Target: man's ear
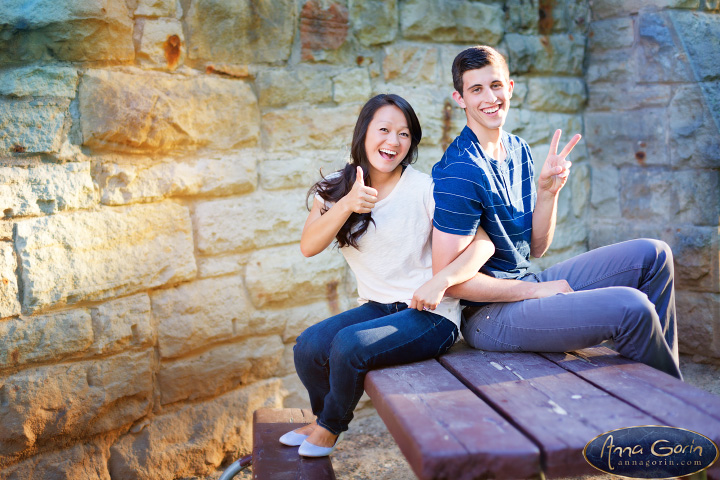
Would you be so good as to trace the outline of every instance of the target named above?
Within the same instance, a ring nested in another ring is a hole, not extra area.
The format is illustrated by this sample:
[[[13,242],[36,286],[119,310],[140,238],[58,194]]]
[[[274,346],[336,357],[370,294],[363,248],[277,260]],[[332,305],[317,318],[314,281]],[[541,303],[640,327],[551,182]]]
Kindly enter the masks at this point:
[[[510,79],[508,83],[509,87],[508,92],[509,90],[509,99],[510,97],[511,99],[514,88],[514,81]]]
[[[460,93],[456,90],[452,92],[452,97],[461,108],[465,109],[466,107],[464,100]]]

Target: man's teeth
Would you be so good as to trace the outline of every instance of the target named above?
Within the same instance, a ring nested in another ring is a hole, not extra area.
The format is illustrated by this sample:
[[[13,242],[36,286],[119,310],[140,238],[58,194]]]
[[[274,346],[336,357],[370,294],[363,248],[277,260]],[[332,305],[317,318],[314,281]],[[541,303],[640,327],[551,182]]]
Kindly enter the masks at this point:
[[[385,149],[381,149],[378,151],[385,153],[389,155],[397,155],[397,152],[390,150]]]
[[[484,112],[482,113],[491,114],[497,112],[500,108],[499,104],[498,106],[497,104],[496,106],[481,110]]]

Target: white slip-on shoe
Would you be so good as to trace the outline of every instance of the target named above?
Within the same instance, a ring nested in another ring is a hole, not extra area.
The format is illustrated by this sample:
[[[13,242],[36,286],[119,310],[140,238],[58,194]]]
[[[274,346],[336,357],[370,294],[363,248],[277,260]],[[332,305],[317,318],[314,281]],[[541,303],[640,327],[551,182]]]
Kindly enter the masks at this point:
[[[344,432],[341,432],[337,438],[335,444],[331,447],[323,447],[317,446],[307,441],[308,440],[303,441],[298,450],[298,452],[301,456],[310,457],[324,457],[330,455],[334,450],[342,439]]]
[[[280,437],[279,442],[287,446],[300,446],[309,435],[300,434],[293,431],[289,431],[291,432],[286,433]]]

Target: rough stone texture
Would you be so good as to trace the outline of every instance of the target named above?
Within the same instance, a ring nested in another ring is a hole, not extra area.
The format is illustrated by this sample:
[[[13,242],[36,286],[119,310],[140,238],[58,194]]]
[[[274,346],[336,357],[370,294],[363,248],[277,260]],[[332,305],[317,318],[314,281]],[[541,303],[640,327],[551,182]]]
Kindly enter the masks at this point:
[[[402,34],[406,38],[416,40],[428,40],[436,42],[459,42],[494,45],[498,43],[503,35],[504,14],[500,6],[476,2],[468,2],[457,0],[410,0],[401,2],[400,7],[400,22]]]
[[[32,164],[27,167],[0,167],[0,208],[6,218],[35,215],[51,214],[61,211],[88,208],[96,204],[95,192],[90,172],[90,166],[89,162],[57,164],[46,163]]]
[[[601,50],[627,48],[632,47],[634,42],[634,34],[633,19],[630,17],[621,17],[605,20],[596,21],[592,23],[589,34],[589,48],[592,50]]]
[[[652,3],[645,0],[604,0],[601,2],[594,2],[592,8],[592,16],[594,20],[617,16],[628,16],[649,8],[656,9],[674,8],[691,9],[697,9],[700,4],[700,0],[654,0]]]
[[[678,337],[681,351],[692,352],[702,355],[717,351],[717,347],[720,347],[720,294],[712,294],[683,291],[676,296],[676,304],[678,315]],[[712,348],[708,349],[709,342]]]
[[[516,74],[530,73],[547,74],[581,75],[586,41],[583,35],[570,35],[556,34],[539,37],[533,35],[505,34],[504,41],[508,54],[509,66],[511,73]]]
[[[281,152],[270,155],[260,163],[259,170],[260,184],[264,190],[276,190],[296,188],[302,188],[307,189],[317,181],[321,179],[321,175],[327,175],[343,167],[346,160],[335,151],[329,150],[325,151]]]
[[[243,272],[249,253],[241,253],[239,254],[220,255],[211,257],[201,257],[197,259],[198,265],[198,278],[205,278],[219,276]]]
[[[206,255],[242,251],[298,241],[307,214],[304,206],[305,192],[293,190],[273,192],[264,199],[257,193],[241,197],[210,201],[198,204],[194,210],[194,218],[197,240],[197,246],[200,253]],[[238,218],[242,218],[243,222],[238,222]]]
[[[693,73],[687,57],[676,45],[671,21],[664,12],[649,11],[641,14],[638,19],[638,34],[640,48],[635,50],[640,78],[643,83],[668,82],[684,82],[693,78]]]
[[[247,296],[240,275],[229,277],[212,278],[184,284],[172,289],[155,291],[151,296],[154,316],[157,322],[159,334],[158,342],[160,354],[163,359],[184,355],[209,344],[244,337],[259,336],[282,333],[285,322],[278,323],[254,314],[253,309]]]
[[[589,88],[592,88],[593,84],[600,81],[611,82],[628,79],[633,80],[636,78],[638,68],[636,64],[636,57],[631,49],[607,51],[595,50],[590,51],[588,55],[590,59],[585,78]],[[644,85],[640,88],[647,86],[648,85]]]
[[[277,107],[297,103],[303,103],[313,105],[329,102],[332,98],[332,81],[327,70],[306,66],[301,66],[294,70],[283,69],[271,69],[258,71],[255,82],[258,93],[258,103],[264,107]]]
[[[302,60],[307,61],[324,60],[328,59],[327,51],[338,50],[345,42],[348,36],[349,27],[348,18],[349,14],[346,6],[341,3],[312,0],[308,0],[304,4],[300,13],[300,36]]]
[[[39,444],[50,442],[56,443],[108,431],[127,425],[149,413],[153,386],[152,373],[152,351],[121,355],[100,360],[28,369],[0,380],[0,420],[4,428],[0,431],[0,465],[19,453]]]
[[[350,22],[355,36],[363,46],[372,46],[391,42],[396,39],[398,28],[398,13],[397,0],[368,0],[362,1],[354,0],[350,2],[349,12]]]
[[[17,223],[15,247],[19,254],[21,265],[20,281],[22,286],[24,310],[32,311],[58,304],[75,302],[87,299],[103,299],[194,277],[196,272],[190,219],[186,208],[170,203],[139,206],[45,217]]]
[[[260,407],[281,407],[281,382],[275,379],[261,382],[236,390],[204,403],[187,405],[177,410],[157,416],[153,421],[139,426],[123,437],[110,449],[109,470],[112,478],[131,480],[152,478],[169,479],[208,473],[215,470],[224,460],[232,461],[252,451],[252,413]]]
[[[185,43],[181,24],[179,20],[173,19],[146,19],[142,18],[137,21],[135,26],[134,37],[136,52],[136,57],[139,64],[154,68],[173,70],[184,64],[185,54]]]
[[[236,146],[253,146],[257,143],[259,130],[257,123],[258,113],[256,99],[249,85],[242,81],[200,75],[176,76],[161,73],[149,74],[138,71],[91,70],[85,73],[80,85],[79,96],[81,117],[80,122],[84,145],[94,148],[136,152],[153,151],[168,151],[180,148],[195,148],[205,146],[228,148]],[[226,118],[243,118],[244,122],[227,122]]]
[[[7,69],[0,72],[0,96],[23,97],[27,96],[38,97],[49,97],[74,98],[79,77],[76,69],[68,67],[32,65],[24,67]]]
[[[645,85],[639,86],[635,84],[625,84],[620,86],[616,84],[602,82],[589,86],[588,90],[588,111],[610,111],[627,110],[660,107],[667,107],[672,97],[672,87],[668,85],[656,84],[658,85]],[[628,97],[634,99],[630,104],[627,100]],[[619,89],[622,89],[622,94],[619,93]]]
[[[18,285],[15,270],[17,266],[13,248],[11,244],[7,243],[0,243],[0,318],[8,317],[20,314],[21,308],[18,296]]]
[[[583,125],[582,118],[578,115],[565,114],[550,112],[538,112],[522,109],[518,109],[508,115],[506,126],[507,130],[524,139],[530,146],[541,143],[548,146],[556,129],[561,129],[568,141],[572,134],[583,132]],[[546,155],[538,156],[537,157],[541,167]]]
[[[428,47],[424,45],[398,45],[396,44],[385,47],[385,56],[383,60],[383,72],[385,81],[390,81],[394,79],[398,79],[404,82],[410,82],[415,81],[425,83],[434,83],[437,79],[438,59],[439,53],[437,48]]]
[[[173,0],[139,0],[135,9],[134,12],[136,16],[157,17],[172,17],[176,16],[177,8],[176,10],[177,2]]]
[[[683,85],[676,89],[673,97],[669,105],[669,111],[677,113],[668,117],[669,141],[669,151],[671,162],[675,167],[716,168],[720,167],[720,128],[717,123],[713,122],[713,117],[706,102],[708,96],[703,94],[702,89],[695,85]]]
[[[341,254],[334,249],[328,249],[322,253],[310,258],[304,258],[296,245],[260,250],[253,253],[249,259],[246,271],[246,284],[253,303],[257,308],[286,304],[302,304],[321,299],[325,299],[331,302],[338,297],[338,287],[341,281],[345,264]]]
[[[100,188],[102,203],[108,205],[119,205],[160,200],[167,197],[192,196],[200,195],[219,196],[248,193],[257,187],[257,171],[256,167],[258,152],[251,150],[243,150],[237,153],[207,153],[177,160],[170,158],[159,160],[148,157],[117,158],[112,156],[103,157],[96,165],[94,177]]]
[[[312,106],[300,108],[288,108],[281,111],[270,111],[262,115],[262,125],[263,147],[273,150],[316,149],[326,149],[339,148],[349,145],[360,106],[350,104],[331,108],[325,108]],[[333,119],[332,123],[327,122],[329,118]]]
[[[524,100],[523,105],[532,110],[572,113],[579,111],[584,105],[587,98],[586,89],[584,81],[579,78],[533,77],[528,80],[527,87],[527,93]]]
[[[93,342],[94,335],[90,313],[85,309],[77,309],[68,311],[33,317],[14,318],[0,323],[0,369],[4,369],[27,364],[44,361],[58,361],[64,358],[87,350]]]
[[[289,58],[293,39],[296,29],[296,9],[294,0],[243,0],[230,2],[219,0],[192,0],[185,18],[186,22],[188,47],[188,57],[193,60],[206,60],[239,64],[256,63],[273,63],[285,61]]]
[[[532,33],[537,32],[539,16],[539,4],[538,0],[507,0],[505,3],[506,13],[505,30],[508,32],[515,32]]]
[[[55,99],[49,98],[47,99],[25,100],[0,100],[0,132],[4,132],[0,137],[0,155],[10,152],[23,153],[58,153],[65,136],[65,123],[70,100],[61,98]]]
[[[0,471],[0,477],[6,480],[74,480],[78,479],[89,480],[111,480],[107,467],[108,455],[106,442],[95,442],[81,443],[68,448],[47,453],[43,455],[35,456],[23,461],[4,470]]]
[[[79,0],[71,2],[57,2],[53,0],[39,0],[30,4],[23,0],[5,0],[0,15],[0,31],[3,41],[0,45],[0,63],[8,63],[40,61],[71,61],[132,60],[134,56],[132,40],[133,26],[125,3],[121,1],[105,0]]]
[[[332,78],[333,82],[333,101],[339,104],[345,104],[355,102],[366,102],[371,96],[371,82],[366,68],[354,68],[342,72]]]
[[[156,344],[156,334],[153,327],[153,320],[150,301],[146,293],[112,300],[90,309],[94,334],[94,340],[91,351],[100,354],[118,353],[129,348],[146,348]]]
[[[279,335],[262,337],[258,336],[240,342],[217,346],[198,355],[171,361],[163,361],[157,376],[160,397],[160,402],[164,405],[184,400],[192,400],[213,397],[243,385],[247,385],[259,380],[273,377],[283,353],[283,346]]]

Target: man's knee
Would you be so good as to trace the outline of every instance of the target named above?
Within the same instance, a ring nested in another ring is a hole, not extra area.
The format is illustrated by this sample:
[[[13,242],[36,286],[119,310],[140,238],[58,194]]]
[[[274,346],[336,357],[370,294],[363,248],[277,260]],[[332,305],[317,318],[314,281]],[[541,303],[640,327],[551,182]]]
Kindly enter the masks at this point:
[[[653,264],[658,263],[667,268],[672,269],[673,265],[673,255],[670,246],[664,241],[656,239],[643,238],[635,241],[640,249],[642,257],[653,263]]]

